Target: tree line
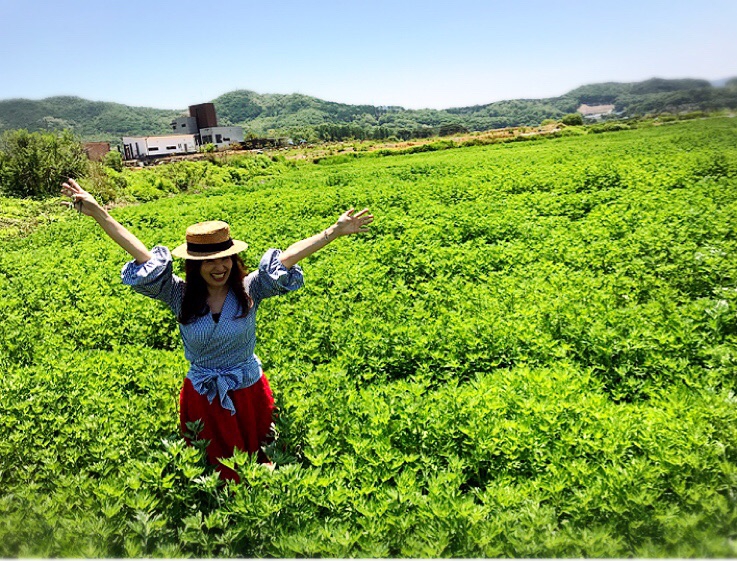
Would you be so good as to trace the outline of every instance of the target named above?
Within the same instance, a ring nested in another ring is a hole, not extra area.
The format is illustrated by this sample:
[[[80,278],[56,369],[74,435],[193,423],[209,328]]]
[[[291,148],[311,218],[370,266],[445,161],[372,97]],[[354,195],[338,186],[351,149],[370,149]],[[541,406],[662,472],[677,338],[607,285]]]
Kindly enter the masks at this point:
[[[608,83],[585,85],[555,98],[506,100],[489,104],[440,110],[432,109],[409,110],[392,106],[353,105],[331,102],[300,94],[261,94],[242,90],[230,92],[213,100],[221,125],[240,125],[248,133],[260,137],[287,136],[312,142],[354,139],[363,140],[407,139],[520,126],[536,126],[546,119],[560,119],[576,111],[580,105],[613,104],[618,117],[630,117],[667,112],[673,113],[722,108],[737,109],[737,79],[729,80],[724,87],[712,87],[707,81],[690,79],[676,80],[653,79],[634,83]],[[55,97],[38,101],[24,100],[0,100],[0,131],[22,129],[39,132],[54,132],[68,129],[86,140],[102,140],[118,144],[121,136],[143,136],[171,133],[170,122],[184,111],[131,107],[112,103],[94,102],[74,97]]]

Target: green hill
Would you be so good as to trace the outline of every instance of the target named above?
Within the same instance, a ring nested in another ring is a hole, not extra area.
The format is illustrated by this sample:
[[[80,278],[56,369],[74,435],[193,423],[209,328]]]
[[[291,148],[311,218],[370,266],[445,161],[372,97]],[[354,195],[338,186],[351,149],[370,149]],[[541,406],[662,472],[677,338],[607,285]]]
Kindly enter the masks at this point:
[[[331,132],[353,132],[353,136],[360,137],[356,130],[330,131],[336,127],[361,129],[378,138],[395,135],[401,138],[418,137],[436,134],[443,126],[460,127],[475,131],[514,126],[533,126],[548,118],[558,118],[575,111],[582,104],[614,104],[616,112],[626,115],[654,112],[737,107],[737,89],[732,85],[725,88],[715,88],[706,80],[686,79],[670,80],[655,78],[641,82],[625,83],[606,83],[581,86],[562,96],[553,98],[505,100],[484,105],[438,110],[429,109],[409,110],[399,107],[381,107],[366,105],[351,105],[329,102],[301,94],[282,95],[260,94],[246,90],[232,91],[214,100],[220,120],[224,123],[241,125],[257,134],[267,134],[271,131],[284,131],[294,135],[295,130],[314,128],[324,136],[329,136]]]
[[[726,87],[715,87],[705,80],[688,79],[670,80],[655,78],[641,82],[625,83],[602,83],[581,86],[561,96],[552,98],[505,100],[484,105],[436,110],[432,109],[412,110],[391,106],[353,105],[327,101],[301,94],[260,94],[247,90],[232,91],[213,100],[222,125],[242,125],[248,132],[258,135],[286,135],[325,140],[353,137],[357,138],[420,137],[465,130],[478,131],[514,126],[533,126],[548,118],[556,119],[575,111],[582,104],[613,104],[618,115],[629,116],[650,113],[737,108],[737,86],[734,79],[726,81]],[[24,128],[32,131],[70,129],[85,139],[118,141],[122,135],[167,134],[170,130],[169,123],[177,116],[185,114],[186,110],[165,110],[86,100],[75,97],[53,97],[37,101],[18,99],[0,101],[0,130]]]
[[[118,140],[125,135],[149,135],[165,133],[170,130],[170,122],[176,117],[186,112],[185,110],[168,110],[140,107],[133,107],[117,103],[90,101],[78,97],[60,96],[40,100],[14,99],[0,101],[0,131],[25,128],[30,131],[55,130],[70,129],[86,140]]]

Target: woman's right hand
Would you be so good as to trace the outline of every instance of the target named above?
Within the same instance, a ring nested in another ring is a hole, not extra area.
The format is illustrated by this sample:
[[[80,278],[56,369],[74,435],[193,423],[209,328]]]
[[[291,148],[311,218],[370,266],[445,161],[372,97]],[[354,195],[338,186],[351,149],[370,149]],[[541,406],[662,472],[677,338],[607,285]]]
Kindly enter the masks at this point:
[[[139,265],[151,259],[152,255],[143,243],[110,215],[95,199],[92,195],[80,187],[73,179],[69,178],[67,182],[63,183],[61,189],[62,194],[71,198],[72,202],[62,203],[74,208],[83,214],[93,217],[109,237],[132,256]]]
[[[91,194],[81,188],[74,179],[70,178],[62,184],[61,191],[62,194],[71,198],[73,202],[64,202],[63,204],[75,209],[79,212],[86,215],[91,216],[103,209]]]

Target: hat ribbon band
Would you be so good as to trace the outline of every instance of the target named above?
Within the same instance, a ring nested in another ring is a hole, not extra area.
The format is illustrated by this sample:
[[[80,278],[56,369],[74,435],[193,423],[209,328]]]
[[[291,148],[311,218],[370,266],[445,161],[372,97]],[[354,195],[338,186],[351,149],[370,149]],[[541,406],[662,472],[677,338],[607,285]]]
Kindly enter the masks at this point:
[[[232,238],[222,242],[207,244],[203,244],[191,242],[187,242],[187,250],[191,253],[213,253],[223,251],[231,248],[234,244]]]

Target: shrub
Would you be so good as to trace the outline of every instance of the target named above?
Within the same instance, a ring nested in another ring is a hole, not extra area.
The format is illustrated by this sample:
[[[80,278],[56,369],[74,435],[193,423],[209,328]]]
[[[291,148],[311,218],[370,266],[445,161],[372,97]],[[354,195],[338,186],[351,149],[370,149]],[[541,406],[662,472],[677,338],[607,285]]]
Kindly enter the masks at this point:
[[[609,122],[604,124],[592,126],[590,129],[591,132],[596,133],[611,132],[623,130],[630,130],[632,127],[624,123]]]
[[[123,168],[123,159],[121,153],[116,150],[112,150],[105,155],[102,160],[104,165],[118,172],[122,172]]]
[[[118,198],[118,193],[121,188],[125,188],[125,179],[119,174],[113,170],[118,177],[117,181],[107,173],[107,169],[100,162],[90,162],[89,165],[87,177],[79,180],[82,187],[88,191],[100,202],[104,204],[112,202]]]
[[[0,191],[10,196],[25,198],[41,198],[58,195],[60,184],[69,177],[78,177],[86,171],[88,160],[81,143],[69,131],[41,133],[32,133],[25,130],[7,131],[0,139]]]
[[[439,136],[449,136],[459,134],[465,134],[469,132],[468,128],[463,125],[459,124],[447,124],[441,126],[438,133]]]
[[[565,115],[561,120],[562,123],[569,126],[583,125],[583,118],[581,114],[577,113],[571,113]]]
[[[659,115],[658,115],[657,119],[662,122],[669,122],[676,121],[677,117],[674,115],[667,113],[663,113]]]
[[[698,110],[679,115],[679,120],[684,120],[704,118],[708,115],[703,111]]]

